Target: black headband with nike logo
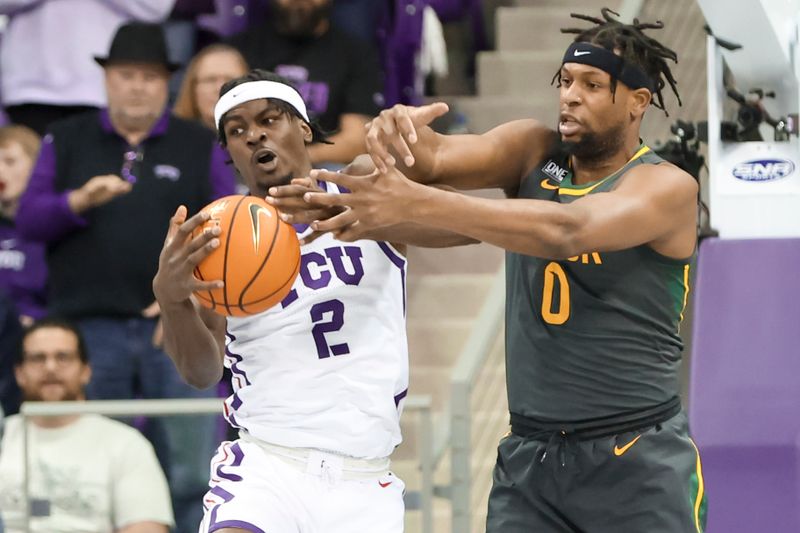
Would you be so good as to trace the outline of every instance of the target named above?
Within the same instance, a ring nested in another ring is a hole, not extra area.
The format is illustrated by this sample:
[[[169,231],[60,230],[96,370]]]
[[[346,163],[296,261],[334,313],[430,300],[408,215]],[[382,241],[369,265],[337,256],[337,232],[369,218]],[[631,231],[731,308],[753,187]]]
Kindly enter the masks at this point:
[[[598,68],[610,74],[613,78],[623,82],[627,86],[632,89],[645,88],[655,93],[655,84],[652,78],[638,67],[627,62],[621,57],[609,50],[584,42],[573,42],[566,51],[562,63],[577,63],[584,64]]]

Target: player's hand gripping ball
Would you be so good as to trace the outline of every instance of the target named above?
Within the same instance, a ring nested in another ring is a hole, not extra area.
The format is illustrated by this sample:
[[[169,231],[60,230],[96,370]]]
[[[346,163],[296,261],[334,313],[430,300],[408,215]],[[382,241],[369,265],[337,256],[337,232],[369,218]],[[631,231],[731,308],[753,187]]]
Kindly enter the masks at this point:
[[[197,278],[203,280],[223,280],[224,288],[194,292],[197,298],[202,305],[222,315],[241,317],[263,312],[282,300],[289,292],[299,271],[300,261],[300,247],[294,228],[280,219],[276,210],[259,197],[234,195],[218,199],[201,210],[210,213],[210,219],[202,226],[195,230],[195,237],[206,228],[217,226],[221,227],[220,246],[210,253],[195,269],[194,273]]]

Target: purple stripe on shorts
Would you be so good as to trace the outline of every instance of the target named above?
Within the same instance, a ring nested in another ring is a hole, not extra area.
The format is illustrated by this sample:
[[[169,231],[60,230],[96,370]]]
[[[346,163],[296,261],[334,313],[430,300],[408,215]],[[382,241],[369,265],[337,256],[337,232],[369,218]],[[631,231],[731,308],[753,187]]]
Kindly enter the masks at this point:
[[[233,495],[221,487],[219,486],[215,486],[208,491],[227,502],[231,501],[235,497]]]
[[[227,418],[228,421],[233,428],[242,429],[242,426],[238,424],[238,423],[233,413],[231,413]]]
[[[242,404],[242,400],[239,398],[237,392],[232,395],[231,407],[232,409],[237,410]]]
[[[232,450],[235,459],[231,466],[240,466],[244,457],[244,453],[241,448],[238,442],[231,447],[231,452]]]
[[[406,294],[405,277],[406,279],[405,270],[406,260],[393,251],[388,244],[384,242],[376,241],[379,247],[393,264],[400,269],[403,295],[402,294],[404,316],[406,311]]]
[[[244,455],[237,442],[229,449],[233,456],[234,460],[230,465],[223,463],[219,464],[216,469],[216,475],[220,478],[235,482],[241,481],[242,477],[236,474],[232,474],[223,472],[222,468],[229,466],[240,466]],[[226,456],[222,461],[227,461],[228,457],[226,452]]]
[[[394,400],[396,407],[398,407],[400,402],[401,401],[406,397],[408,393],[408,389],[406,389],[394,396]]]

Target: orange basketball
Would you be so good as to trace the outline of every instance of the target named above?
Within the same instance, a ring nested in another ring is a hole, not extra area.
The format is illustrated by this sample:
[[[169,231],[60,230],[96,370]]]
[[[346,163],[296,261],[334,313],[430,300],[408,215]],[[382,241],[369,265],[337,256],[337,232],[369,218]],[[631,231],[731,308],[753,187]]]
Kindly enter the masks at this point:
[[[212,216],[205,224],[195,230],[195,236],[201,233],[204,228],[217,226],[221,227],[220,245],[196,267],[194,273],[197,278],[203,280],[223,280],[224,288],[194,292],[196,297],[202,305],[222,315],[242,317],[262,312],[279,302],[288,294],[298,273],[300,264],[300,247],[294,228],[280,219],[276,209],[258,197],[234,195],[221,198],[202,208]]]

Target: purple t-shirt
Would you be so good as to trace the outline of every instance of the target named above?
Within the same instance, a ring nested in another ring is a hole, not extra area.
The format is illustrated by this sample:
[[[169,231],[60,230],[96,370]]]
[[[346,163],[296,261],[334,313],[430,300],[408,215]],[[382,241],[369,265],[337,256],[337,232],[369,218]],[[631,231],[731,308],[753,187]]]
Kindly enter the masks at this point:
[[[4,291],[14,303],[20,315],[27,315],[37,319],[45,315],[47,272],[45,256],[45,248],[43,244],[27,240],[20,236],[12,221],[0,217],[0,290]]]

